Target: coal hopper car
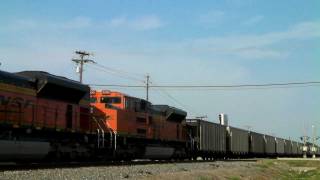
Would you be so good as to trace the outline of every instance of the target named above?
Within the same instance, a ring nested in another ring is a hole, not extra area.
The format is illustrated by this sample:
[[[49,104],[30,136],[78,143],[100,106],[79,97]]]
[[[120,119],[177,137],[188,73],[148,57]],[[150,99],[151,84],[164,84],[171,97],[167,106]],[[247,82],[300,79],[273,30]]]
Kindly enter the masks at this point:
[[[276,138],[272,136],[268,135],[264,135],[265,147],[265,155],[268,157],[275,157],[277,153],[276,152]]]
[[[250,156],[255,157],[261,157],[265,156],[264,145],[265,147],[264,135],[256,132],[250,132],[249,139],[249,148]]]
[[[239,157],[243,158],[248,157],[249,153],[249,132],[246,130],[241,129],[229,126],[228,128],[227,126],[227,152],[229,157]]]
[[[188,132],[188,136],[190,139],[189,148],[190,146],[190,155],[191,155],[194,160],[198,157],[202,157],[202,159],[222,158],[225,157],[226,153],[226,137],[227,135],[226,126],[198,119],[187,119],[186,123],[187,125]]]

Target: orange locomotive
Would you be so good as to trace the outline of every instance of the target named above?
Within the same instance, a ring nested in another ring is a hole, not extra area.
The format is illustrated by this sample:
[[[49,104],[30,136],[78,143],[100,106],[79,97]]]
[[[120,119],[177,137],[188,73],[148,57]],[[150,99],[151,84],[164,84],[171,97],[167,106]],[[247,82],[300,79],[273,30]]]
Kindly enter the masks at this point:
[[[54,129],[58,131],[71,131],[75,132],[82,131],[89,131],[88,126],[84,120],[80,121],[80,115],[86,112],[89,113],[89,102],[87,96],[87,102],[81,99],[88,95],[89,87],[84,85],[80,86],[79,82],[68,80],[62,77],[52,75],[45,72],[33,71],[26,71],[22,72],[16,73],[15,80],[11,80],[9,84],[2,84],[2,109],[7,109],[2,111],[2,115],[8,118],[1,118],[16,127],[22,126],[29,127],[33,127],[37,129]],[[17,77],[24,82],[17,84]]]
[[[142,99],[131,97],[118,92],[104,91],[91,91],[88,86],[66,78],[39,71],[27,71],[16,73],[0,72],[0,161],[16,160],[39,159],[45,158],[63,160],[81,158],[123,159],[134,158],[181,158],[186,157],[186,143],[185,124],[186,112],[166,105],[153,105],[149,102]]]
[[[107,132],[111,138],[114,137],[114,141],[118,144],[109,144],[115,148],[121,148],[117,152],[119,156],[151,158],[159,158],[182,157],[186,156],[185,149],[186,136],[183,124],[184,124],[187,113],[179,109],[165,105],[153,105],[149,102],[145,100],[129,96],[119,92],[104,90],[102,91],[91,91],[91,104],[94,108],[93,112],[95,117],[102,117],[96,121],[98,121],[103,132]]]
[[[79,83],[65,78],[38,71],[27,71],[14,74],[0,71],[0,160],[13,159],[17,159],[40,158],[48,156],[50,154],[59,156],[64,155],[79,154],[79,151],[73,147],[75,139],[85,139],[86,134],[85,132],[89,133],[93,131],[89,119],[90,106],[89,101],[89,94],[90,90],[88,86]],[[83,140],[76,143],[84,148],[88,148]]]

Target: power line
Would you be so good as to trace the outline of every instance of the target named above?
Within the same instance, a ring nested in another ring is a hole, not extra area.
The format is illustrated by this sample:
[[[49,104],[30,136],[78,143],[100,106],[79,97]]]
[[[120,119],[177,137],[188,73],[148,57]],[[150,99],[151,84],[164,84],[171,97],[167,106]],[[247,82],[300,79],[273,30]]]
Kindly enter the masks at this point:
[[[164,89],[172,91],[232,91],[249,90],[262,90],[279,89],[288,89],[297,88],[314,87],[320,87],[320,85],[315,85],[315,84],[313,85],[300,85],[282,86],[277,86],[259,87],[244,87],[226,88],[166,88],[162,88]]]
[[[312,84],[316,85],[320,85],[320,81],[312,81],[310,82],[296,82],[282,83],[278,83],[260,84],[247,84],[229,85],[169,85],[153,86],[149,86],[152,87],[169,88],[227,88],[252,87],[262,87],[279,86],[283,86],[300,85],[308,85]]]
[[[157,90],[156,88],[157,91],[164,94],[165,95],[172,101],[176,104],[187,110],[192,114],[194,115],[198,114],[200,113],[198,113],[192,110],[194,109],[190,108],[184,104],[182,103],[174,97],[168,93],[168,92],[163,89],[158,88]],[[153,84],[155,84],[154,81],[153,79]]]
[[[149,85],[149,88],[159,88],[176,89],[180,89],[178,90],[185,89],[195,89],[216,90],[221,90],[221,88],[230,89],[239,88],[237,89],[248,88],[286,88],[305,87],[318,86],[320,85],[320,81],[310,81],[306,82],[298,82],[278,83],[258,84],[248,84],[228,85]],[[117,87],[138,88],[144,88],[147,86],[139,85],[131,85],[111,84],[90,84],[91,86],[110,87]]]
[[[144,83],[144,80],[140,79],[130,76],[123,74],[120,73],[115,71],[111,71],[108,69],[102,66],[97,66],[97,64],[91,64],[96,66],[91,66],[91,65],[87,67],[93,68],[100,71],[120,77],[126,79],[135,81],[140,83]]]
[[[140,79],[140,78],[144,78],[144,75],[136,73],[129,72],[117,69],[112,68],[102,65],[98,63],[94,64],[94,65],[106,70],[109,72],[110,72],[123,75],[123,76],[127,76],[141,80]],[[134,76],[136,77],[131,77]]]

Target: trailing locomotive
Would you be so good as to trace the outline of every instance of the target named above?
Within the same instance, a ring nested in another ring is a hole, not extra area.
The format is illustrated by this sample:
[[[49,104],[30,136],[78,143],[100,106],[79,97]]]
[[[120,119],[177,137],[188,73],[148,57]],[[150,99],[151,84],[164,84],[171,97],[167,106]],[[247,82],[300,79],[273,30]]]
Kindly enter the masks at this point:
[[[81,154],[89,152],[90,146],[90,138],[86,135],[92,131],[89,121],[90,116],[89,111],[90,106],[89,101],[89,87],[68,79],[43,72],[35,71],[27,71],[14,74],[0,71],[0,160],[12,160],[41,159],[51,156],[57,158],[64,156],[68,157],[77,156]]]
[[[91,90],[88,86],[66,78],[39,71],[27,71],[16,73],[11,73],[0,71],[0,161],[14,161],[39,160],[55,161],[72,160],[126,160],[143,158],[144,159],[196,159],[200,156],[204,159],[231,158],[266,157],[302,156],[303,144],[301,143],[245,130],[222,124],[205,121],[198,119],[186,119],[188,112],[166,105],[155,105],[143,99],[135,98],[119,92],[105,90],[101,91]],[[317,155],[320,153],[318,148]]]

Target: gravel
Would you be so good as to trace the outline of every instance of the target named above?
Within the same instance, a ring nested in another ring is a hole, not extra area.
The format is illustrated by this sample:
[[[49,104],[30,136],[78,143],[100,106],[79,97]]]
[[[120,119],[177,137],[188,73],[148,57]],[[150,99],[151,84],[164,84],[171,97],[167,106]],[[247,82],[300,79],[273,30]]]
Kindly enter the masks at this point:
[[[205,170],[224,169],[241,167],[250,168],[256,162],[236,161],[229,162],[221,161],[214,162],[177,163],[159,164],[137,165],[113,166],[109,166],[70,168],[48,169],[31,170],[15,171],[4,171],[0,172],[0,179],[3,180],[21,179],[25,180],[40,179],[52,180],[59,179],[73,180],[102,179],[133,179],[150,178],[154,177],[158,175],[168,174],[168,175],[181,172],[189,172],[201,170]]]

